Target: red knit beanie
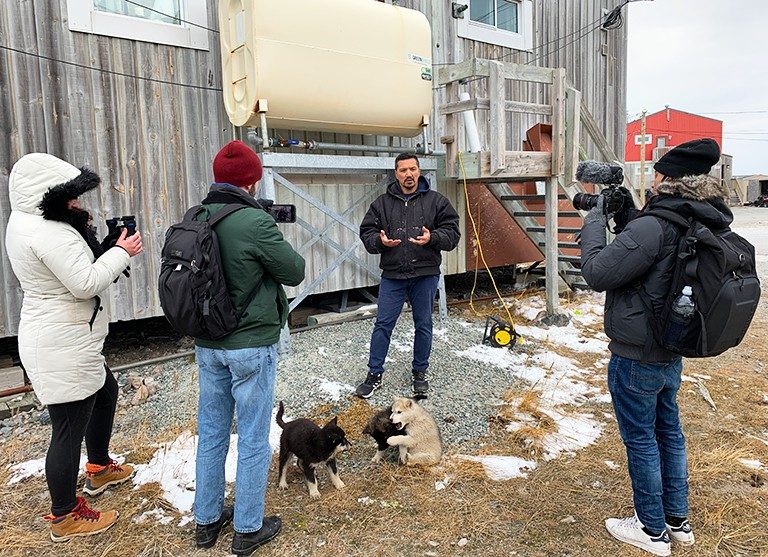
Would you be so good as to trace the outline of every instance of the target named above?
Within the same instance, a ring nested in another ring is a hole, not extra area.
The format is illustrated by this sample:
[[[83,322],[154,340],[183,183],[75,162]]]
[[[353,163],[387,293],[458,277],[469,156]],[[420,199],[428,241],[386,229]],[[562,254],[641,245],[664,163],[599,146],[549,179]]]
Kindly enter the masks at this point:
[[[253,150],[244,143],[238,140],[234,140],[227,144],[218,152],[213,161],[213,171],[215,183],[226,183],[240,187],[247,187],[259,181],[262,176],[262,165],[260,159]]]

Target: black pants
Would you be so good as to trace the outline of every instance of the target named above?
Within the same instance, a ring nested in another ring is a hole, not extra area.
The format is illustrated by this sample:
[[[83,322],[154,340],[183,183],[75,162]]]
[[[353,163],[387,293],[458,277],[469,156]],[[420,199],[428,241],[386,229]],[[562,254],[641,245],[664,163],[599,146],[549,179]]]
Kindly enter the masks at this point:
[[[48,405],[52,426],[52,436],[46,459],[46,479],[52,502],[51,513],[56,516],[65,515],[76,506],[76,490],[82,441],[85,440],[89,463],[106,466],[110,460],[108,452],[117,401],[118,385],[111,371],[106,367],[106,380],[102,388],[84,400]]]

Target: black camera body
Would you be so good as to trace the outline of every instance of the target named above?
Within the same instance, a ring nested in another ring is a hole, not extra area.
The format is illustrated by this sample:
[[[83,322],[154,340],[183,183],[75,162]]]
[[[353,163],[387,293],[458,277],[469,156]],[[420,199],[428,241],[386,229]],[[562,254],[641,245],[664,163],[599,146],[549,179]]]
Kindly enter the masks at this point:
[[[296,223],[296,209],[295,205],[289,204],[275,204],[273,200],[263,199],[259,198],[257,202],[266,212],[270,214],[277,223]]]
[[[607,215],[612,215],[621,211],[624,207],[628,196],[631,203],[631,195],[627,189],[622,186],[610,185],[598,194],[579,193],[574,196],[573,205],[577,210],[589,211],[596,206],[600,196],[604,196],[604,213]]]
[[[127,236],[133,235],[136,231],[136,219],[134,215],[127,215],[119,217],[115,217],[105,220],[108,228],[108,235],[118,231],[122,228],[127,228]]]
[[[579,193],[573,197],[573,205],[577,210],[588,211],[597,206],[599,198],[603,196],[603,212],[608,220],[613,219],[615,224],[614,233],[619,233],[637,213],[632,196],[628,189],[620,185],[624,182],[623,170],[621,166],[593,161],[581,161],[577,168],[576,177],[579,182],[607,185],[599,194]]]

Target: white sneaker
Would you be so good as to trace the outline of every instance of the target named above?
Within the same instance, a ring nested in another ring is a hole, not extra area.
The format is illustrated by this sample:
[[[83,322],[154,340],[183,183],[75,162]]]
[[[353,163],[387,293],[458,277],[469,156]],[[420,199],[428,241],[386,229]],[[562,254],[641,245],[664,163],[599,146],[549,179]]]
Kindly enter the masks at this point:
[[[671,550],[670,537],[666,530],[656,537],[649,536],[643,529],[643,525],[635,515],[631,517],[623,519],[610,518],[605,521],[606,528],[610,534],[618,540],[662,557],[671,556]]]
[[[688,520],[685,520],[680,526],[676,527],[666,524],[666,529],[672,542],[685,546],[689,546],[695,544],[695,538]]]

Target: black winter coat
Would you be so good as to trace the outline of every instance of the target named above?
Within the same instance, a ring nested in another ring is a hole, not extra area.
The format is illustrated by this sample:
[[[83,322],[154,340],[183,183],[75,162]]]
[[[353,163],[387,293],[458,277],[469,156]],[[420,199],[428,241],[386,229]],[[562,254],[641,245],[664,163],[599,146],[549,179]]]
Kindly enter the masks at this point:
[[[581,250],[582,274],[588,285],[596,291],[606,291],[604,322],[605,333],[611,340],[609,347],[612,353],[631,359],[652,362],[669,362],[679,357],[660,346],[654,341],[639,293],[639,287],[645,290],[656,310],[660,310],[671,287],[678,243],[683,233],[681,229],[669,222],[657,217],[647,216],[633,220],[607,247],[605,229],[599,222],[585,224],[581,233]],[[727,229],[734,217],[723,200],[724,194],[719,180],[707,175],[665,181],[658,187],[659,194],[650,199],[644,211],[651,211],[655,208],[670,209],[687,218],[694,218],[714,230]],[[649,355],[644,354],[645,344],[650,335],[651,342]]]
[[[441,251],[449,251],[455,248],[460,240],[459,217],[447,198],[430,188],[425,178],[420,177],[418,190],[407,201],[398,183],[394,181],[387,187],[387,191],[376,199],[371,205],[360,226],[360,237],[368,253],[381,254],[380,267],[384,278],[404,279],[420,276],[438,275],[440,273]],[[414,238],[421,235],[422,225],[430,231],[431,238],[428,244],[421,246],[409,242],[407,238]],[[384,230],[388,238],[402,240],[398,246],[387,248],[381,243],[380,230]]]

